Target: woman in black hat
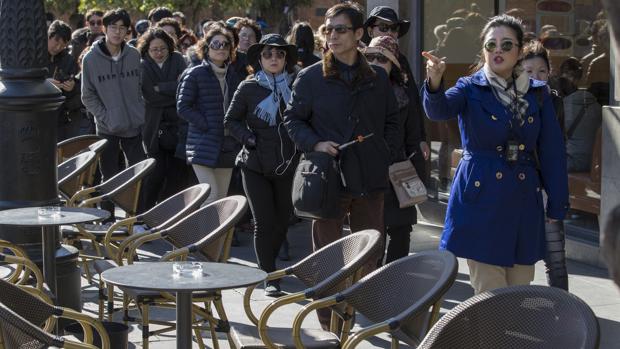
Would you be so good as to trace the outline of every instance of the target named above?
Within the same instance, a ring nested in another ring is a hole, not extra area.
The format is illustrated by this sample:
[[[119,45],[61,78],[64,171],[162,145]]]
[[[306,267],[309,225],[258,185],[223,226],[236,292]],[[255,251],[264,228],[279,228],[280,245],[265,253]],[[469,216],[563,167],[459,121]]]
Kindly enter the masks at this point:
[[[242,82],[235,93],[224,120],[225,126],[244,146],[237,160],[242,168],[243,183],[255,221],[254,244],[259,267],[267,272],[276,271],[275,260],[288,228],[288,221],[293,209],[291,198],[291,190],[294,172],[299,156],[283,125],[282,115],[291,94],[291,86],[295,76],[295,65],[297,61],[296,46],[288,44],[279,34],[270,34],[263,37],[259,43],[251,46],[247,52],[250,65],[255,73]],[[264,291],[267,296],[281,296],[279,281],[269,281]]]

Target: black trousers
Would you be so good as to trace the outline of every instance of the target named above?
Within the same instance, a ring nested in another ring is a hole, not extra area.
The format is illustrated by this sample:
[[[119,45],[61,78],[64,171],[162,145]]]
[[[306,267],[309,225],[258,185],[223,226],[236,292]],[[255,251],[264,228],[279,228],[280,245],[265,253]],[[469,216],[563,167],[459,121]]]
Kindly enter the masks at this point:
[[[386,233],[385,237],[389,236],[389,242],[387,246],[387,250],[385,264],[387,264],[397,259],[407,256],[409,252],[410,242],[410,235],[412,231],[412,225],[391,226],[386,227]]]
[[[154,169],[145,180],[142,188],[142,192],[144,207],[144,211],[149,210],[159,202],[163,201],[173,195],[190,186],[188,180],[188,172],[192,172],[193,176],[193,170],[181,159],[174,157],[174,150],[161,150],[149,156],[157,161],[156,162]]]
[[[246,168],[242,169],[243,184],[255,222],[254,233],[254,239],[255,251],[259,267],[266,272],[276,271],[275,261],[282,243],[286,237],[286,233],[288,229],[288,221],[293,209],[291,195],[293,176],[266,176]]]

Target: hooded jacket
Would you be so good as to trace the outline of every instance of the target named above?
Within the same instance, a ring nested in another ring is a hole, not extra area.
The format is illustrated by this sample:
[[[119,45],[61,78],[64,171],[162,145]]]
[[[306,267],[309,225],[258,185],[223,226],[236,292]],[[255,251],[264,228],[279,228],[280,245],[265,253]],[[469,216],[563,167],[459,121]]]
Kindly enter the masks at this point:
[[[111,56],[105,44],[105,38],[94,44],[83,60],[82,87],[82,102],[94,116],[97,133],[122,137],[133,137],[139,135],[144,122],[145,108],[141,88],[141,60],[139,52],[134,48],[128,45],[122,45],[119,59],[115,61]]]

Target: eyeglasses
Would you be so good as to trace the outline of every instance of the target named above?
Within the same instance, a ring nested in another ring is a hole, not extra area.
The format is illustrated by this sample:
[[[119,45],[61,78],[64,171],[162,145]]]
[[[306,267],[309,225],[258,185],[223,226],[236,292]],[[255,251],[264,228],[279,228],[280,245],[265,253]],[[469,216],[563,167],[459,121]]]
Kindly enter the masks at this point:
[[[383,33],[387,33],[389,31],[394,32],[398,32],[399,30],[399,25],[398,23],[392,24],[381,23],[373,26],[374,27],[378,27],[379,31]]]
[[[270,59],[275,55],[276,58],[279,59],[284,59],[286,56],[286,52],[282,50],[264,50],[266,51],[262,51],[261,54],[262,58],[266,59]]]
[[[216,50],[226,49],[230,47],[230,42],[226,41],[223,41],[213,40],[209,43],[208,47],[211,49]]]
[[[109,25],[107,28],[108,31],[114,32],[118,32],[123,33],[121,32],[126,32],[128,28],[125,26]]]
[[[149,48],[148,52],[149,51],[151,53],[166,53],[168,52],[168,48],[166,47],[161,47],[159,48]]]
[[[349,27],[345,25],[338,25],[334,26],[326,26],[324,29],[324,33],[327,35],[331,35],[332,31],[334,31],[339,34],[344,34],[348,31],[350,30],[354,30],[354,27]]]
[[[515,45],[512,41],[503,41],[500,46],[500,49],[504,52],[508,52],[512,50]],[[497,49],[497,45],[495,41],[487,41],[484,45],[485,50],[488,52],[492,52]]]
[[[365,56],[368,62],[374,62],[375,60],[379,62],[378,63],[382,64],[386,64],[387,63],[389,59],[383,55],[378,53],[367,53],[369,54],[365,54]]]
[[[90,20],[89,23],[92,26],[101,26],[103,24],[102,20]]]

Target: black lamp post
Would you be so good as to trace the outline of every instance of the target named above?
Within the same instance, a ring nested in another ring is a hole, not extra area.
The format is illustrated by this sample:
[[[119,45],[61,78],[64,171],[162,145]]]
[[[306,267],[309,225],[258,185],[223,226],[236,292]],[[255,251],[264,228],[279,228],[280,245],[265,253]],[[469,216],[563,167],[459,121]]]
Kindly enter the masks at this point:
[[[58,202],[56,160],[57,110],[64,99],[59,89],[46,80],[46,68],[48,59],[46,19],[43,0],[0,0],[0,210],[21,207],[50,205]],[[0,238],[22,245],[35,245],[39,252],[29,249],[29,254],[40,255],[40,231],[36,229],[22,229],[7,227],[0,227]]]

